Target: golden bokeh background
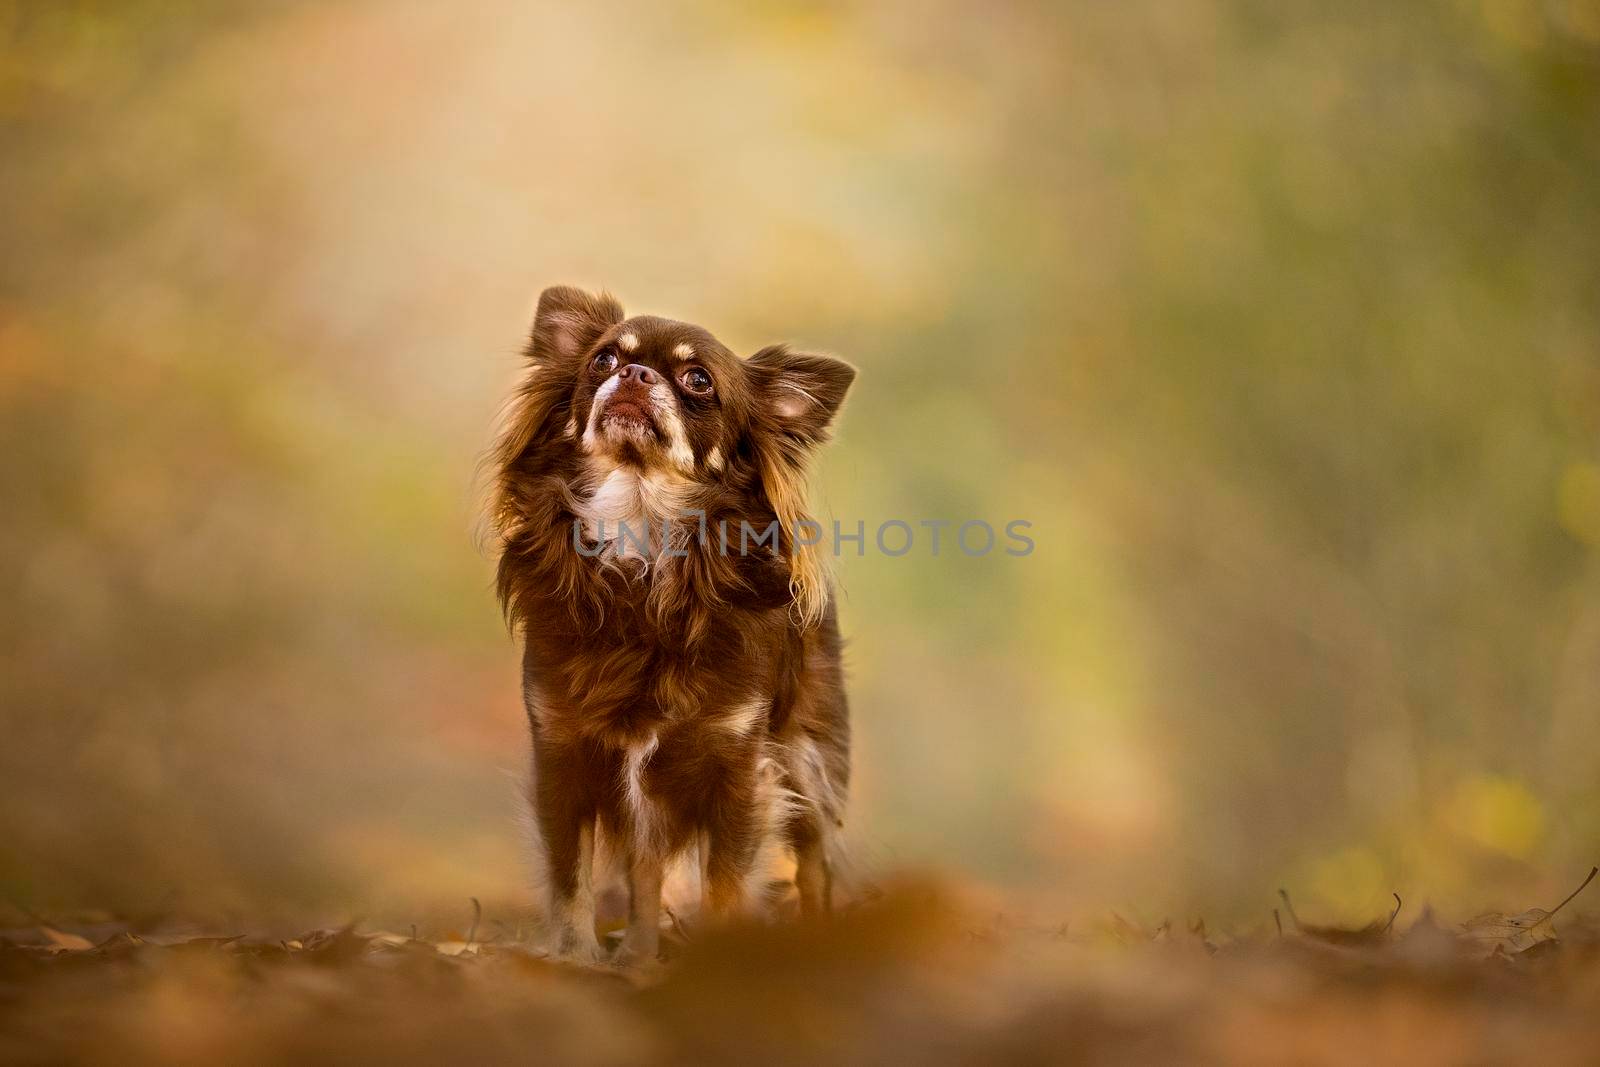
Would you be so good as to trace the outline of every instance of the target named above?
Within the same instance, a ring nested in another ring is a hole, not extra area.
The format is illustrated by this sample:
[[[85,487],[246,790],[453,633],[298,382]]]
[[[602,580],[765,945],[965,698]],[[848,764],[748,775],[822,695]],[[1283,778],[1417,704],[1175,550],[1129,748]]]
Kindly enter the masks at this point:
[[[840,559],[858,738],[857,851],[867,871],[920,866],[1155,920],[1170,912],[1258,919],[1287,884],[1305,913],[1360,921],[1388,910],[1389,893],[1472,907],[1569,885],[1600,850],[1600,6],[1591,0],[1384,4],[915,2],[570,4],[500,0],[223,4],[0,2],[0,579],[0,897],[11,906],[401,916],[448,901],[527,901],[516,798],[525,755],[516,665],[474,537],[474,475],[540,287],[561,282],[613,289],[629,308],[701,321],[740,352],[783,339],[841,354],[862,372],[816,486],[823,514],[868,525],[868,553]],[[1033,555],[879,554],[869,532],[887,518],[1032,522]]]

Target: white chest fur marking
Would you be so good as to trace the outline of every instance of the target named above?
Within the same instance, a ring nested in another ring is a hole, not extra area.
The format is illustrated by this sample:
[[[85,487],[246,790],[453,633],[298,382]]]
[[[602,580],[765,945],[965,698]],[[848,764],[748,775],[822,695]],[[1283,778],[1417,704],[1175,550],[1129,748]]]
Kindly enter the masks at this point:
[[[768,714],[771,702],[768,697],[757,697],[732,707],[713,721],[717,728],[737,737],[747,737],[763,722]]]
[[[592,541],[605,542],[609,554],[625,558],[654,558],[662,547],[663,525],[684,514],[690,483],[669,475],[617,467],[609,472],[579,510],[585,537]]]
[[[655,817],[654,807],[645,793],[643,785],[643,775],[646,765],[659,747],[659,736],[653,733],[647,739],[625,749],[622,771],[622,788],[636,840],[641,847],[647,846],[653,836]]]

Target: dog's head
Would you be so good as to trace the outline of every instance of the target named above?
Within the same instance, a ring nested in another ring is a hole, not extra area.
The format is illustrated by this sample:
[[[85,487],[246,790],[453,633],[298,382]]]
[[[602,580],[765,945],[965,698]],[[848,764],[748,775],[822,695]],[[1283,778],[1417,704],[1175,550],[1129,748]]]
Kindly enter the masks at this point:
[[[653,316],[626,317],[615,299],[557,286],[541,295],[529,352],[535,363],[568,379],[571,387],[564,433],[595,460],[668,473],[700,481],[717,481],[734,459],[773,450],[791,453],[821,442],[854,377],[854,370],[841,361],[773,346],[742,360],[702,327]]]
[[[509,441],[502,443],[502,469],[527,449],[574,450],[591,477],[625,469],[683,486],[752,486],[762,494],[787,534],[805,520],[804,479],[810,453],[823,442],[856,372],[845,362],[774,345],[741,359],[702,327],[653,316],[627,317],[615,299],[564,286],[547,289],[541,296],[527,353],[533,367]],[[820,562],[804,544],[788,544],[795,600],[802,616],[815,620],[828,596]]]

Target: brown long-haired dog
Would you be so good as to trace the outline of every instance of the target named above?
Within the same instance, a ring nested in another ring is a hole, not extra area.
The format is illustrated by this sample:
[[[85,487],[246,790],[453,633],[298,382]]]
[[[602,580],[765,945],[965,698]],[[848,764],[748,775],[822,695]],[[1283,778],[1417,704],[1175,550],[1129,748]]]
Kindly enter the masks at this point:
[[[650,316],[628,318],[613,298],[558,286],[542,293],[527,350],[528,369],[495,452],[496,491],[492,519],[501,546],[497,588],[509,621],[524,636],[523,691],[533,741],[531,803],[548,876],[554,951],[564,956],[597,960],[592,872],[597,845],[625,861],[631,903],[621,954],[631,961],[656,957],[664,867],[693,850],[701,863],[702,908],[717,917],[742,911],[759,855],[774,842],[793,848],[802,913],[815,914],[830,906],[832,838],[840,825],[849,771],[848,716],[832,592],[804,499],[805,469],[855,378],[851,366],[777,345],[741,359],[698,326]]]

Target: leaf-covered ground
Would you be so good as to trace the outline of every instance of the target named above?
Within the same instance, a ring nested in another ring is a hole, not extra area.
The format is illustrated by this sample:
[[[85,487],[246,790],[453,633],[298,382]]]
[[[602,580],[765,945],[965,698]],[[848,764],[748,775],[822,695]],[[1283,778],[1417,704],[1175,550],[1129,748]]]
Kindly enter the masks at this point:
[[[1593,1063],[1600,1052],[1600,931],[1560,907],[1451,924],[1425,911],[1410,920],[1380,916],[1362,930],[1304,926],[1289,906],[1256,935],[1211,937],[1200,922],[1143,929],[1114,916],[1083,927],[1027,924],[982,912],[934,885],[904,884],[823,924],[672,934],[667,963],[651,974],[579,967],[543,959],[532,939],[488,921],[441,941],[357,928],[315,931],[294,939],[204,936],[169,925],[37,925],[0,932],[0,1062],[264,1063],[285,1061],[519,1063],[1166,1062],[1455,1064],[1500,1062]]]

